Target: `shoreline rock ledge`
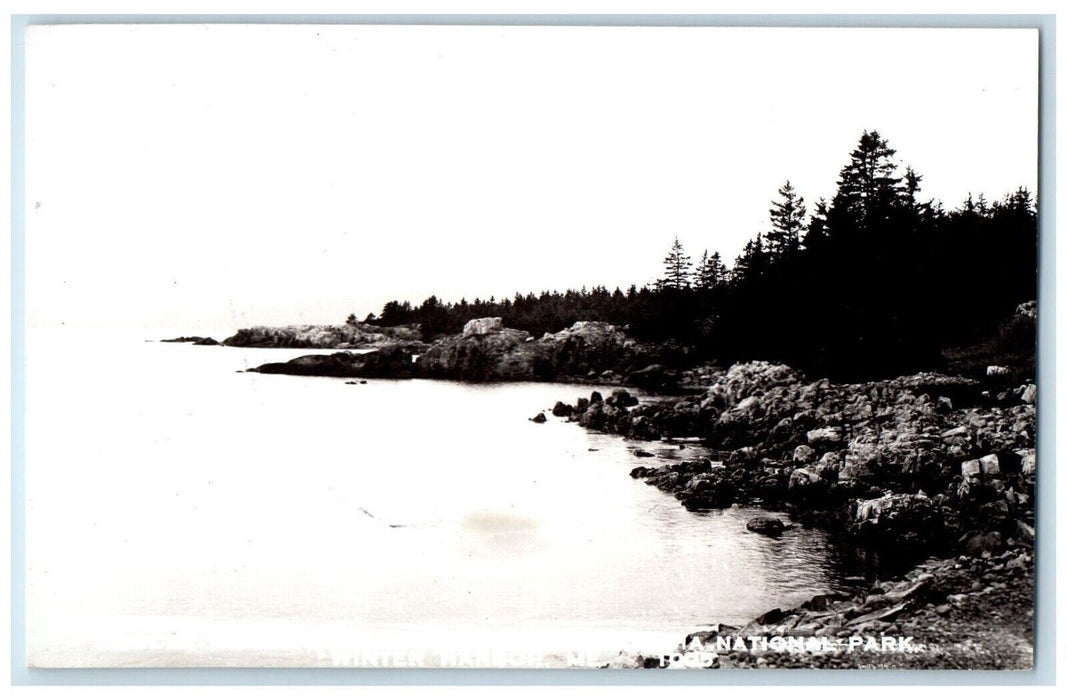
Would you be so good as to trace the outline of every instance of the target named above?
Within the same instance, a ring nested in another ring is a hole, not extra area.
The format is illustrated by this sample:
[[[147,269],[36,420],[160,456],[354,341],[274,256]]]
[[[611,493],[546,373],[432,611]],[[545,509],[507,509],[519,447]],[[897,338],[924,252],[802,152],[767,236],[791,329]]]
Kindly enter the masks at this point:
[[[305,355],[286,362],[268,363],[245,371],[253,373],[344,378],[387,378],[404,379],[414,376],[414,365],[412,348],[403,344],[397,344],[362,353],[340,352],[324,355]]]
[[[210,337],[198,336],[182,336],[178,337],[160,340],[159,342],[166,343],[189,343],[193,345],[204,346],[216,346],[221,344],[218,341]]]
[[[655,371],[666,361],[677,364],[686,354],[671,344],[660,345],[641,342],[627,335],[625,330],[608,323],[580,321],[565,329],[535,338],[525,331],[507,328],[499,316],[468,320],[461,333],[439,337],[431,345],[410,337],[416,334],[412,328],[379,328],[364,324],[337,326],[292,326],[280,328],[259,327],[243,330],[223,341],[224,345],[256,347],[289,347],[363,349],[372,348],[387,354],[395,347],[403,347],[417,357],[413,367],[395,364],[396,378],[418,377],[476,382],[495,381],[593,381],[612,385],[626,384],[632,376],[635,384],[647,383],[647,375],[654,374],[659,387],[666,380]],[[272,363],[259,371],[273,373],[330,376],[381,376],[389,365],[373,366],[374,374],[358,375],[366,361],[356,361],[342,357],[334,361],[297,358],[289,370]]]

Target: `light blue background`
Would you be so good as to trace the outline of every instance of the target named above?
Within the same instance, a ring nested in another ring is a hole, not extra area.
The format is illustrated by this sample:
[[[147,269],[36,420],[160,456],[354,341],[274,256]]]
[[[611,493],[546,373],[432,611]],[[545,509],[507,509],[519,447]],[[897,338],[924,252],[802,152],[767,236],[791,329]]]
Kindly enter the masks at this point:
[[[1009,684],[1043,685],[1055,682],[1055,395],[1055,16],[1047,15],[249,15],[13,15],[12,20],[12,253],[11,260],[12,336],[11,359],[12,420],[11,491],[12,500],[11,675],[13,685],[428,685],[726,685],[868,685],[879,684],[986,685]],[[1035,663],[1033,671],[848,671],[780,670],[765,672],[730,670],[669,672],[609,670],[268,669],[93,669],[27,670],[25,662],[25,451],[23,418],[25,402],[24,187],[25,28],[35,24],[120,24],[350,24],[672,26],[1033,28],[1040,34],[1039,215],[1040,241],[1038,379],[1039,385],[1037,447],[1041,465],[1036,502],[1038,527],[1036,564]]]

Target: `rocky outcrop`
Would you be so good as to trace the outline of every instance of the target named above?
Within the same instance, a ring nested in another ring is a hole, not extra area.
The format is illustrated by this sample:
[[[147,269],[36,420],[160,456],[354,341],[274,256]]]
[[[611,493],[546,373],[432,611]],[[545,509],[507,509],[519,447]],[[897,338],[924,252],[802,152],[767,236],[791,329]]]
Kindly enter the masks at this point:
[[[523,380],[532,378],[532,367],[536,356],[531,337],[525,332],[512,329],[502,329],[498,331],[450,336],[439,340],[418,357],[417,367],[422,377],[479,381]]]
[[[420,332],[417,326],[378,327],[370,324],[350,323],[342,325],[297,325],[278,327],[259,326],[242,329],[222,342],[223,345],[242,347],[310,348],[362,349],[399,342],[414,343],[420,341]]]
[[[983,386],[976,380],[929,373],[860,384],[834,384],[824,380],[809,381],[787,366],[757,361],[706,372],[710,382],[699,393],[628,406],[591,397],[560,410],[584,428],[642,439],[697,437],[714,450],[714,458],[636,470],[631,474],[673,495],[692,511],[721,508],[736,504],[758,504],[792,511],[801,523],[827,525],[866,552],[907,547],[914,556],[959,550],[962,537],[995,530],[1004,539],[1021,537],[1033,524],[1034,456],[1034,405],[1024,401],[1025,389],[1013,394],[1010,406],[982,396]]]
[[[596,322],[578,322],[567,329],[535,339],[523,331],[505,328],[497,317],[468,321],[461,335],[441,338],[418,357],[418,372],[425,377],[455,379],[471,381],[527,381],[596,379],[620,384],[630,372],[647,365],[656,355],[656,349],[638,342],[611,324]]]
[[[375,378],[408,378],[412,376],[414,366],[412,348],[401,343],[364,353],[339,352],[326,355],[305,355],[286,362],[265,364],[246,371],[257,373],[309,376]]]
[[[368,324],[350,323],[343,326],[315,326],[259,327],[243,329],[223,343],[227,345],[258,347],[293,347],[358,349],[388,347],[402,342],[419,356],[413,373],[420,377],[471,381],[595,381],[607,384],[627,384],[632,376],[637,384],[663,389],[670,386],[678,373],[655,363],[665,358],[675,362],[686,354],[671,344],[655,345],[639,342],[611,324],[599,322],[579,322],[557,333],[548,333],[536,339],[524,331],[506,328],[499,317],[468,320],[461,334],[440,337],[430,345],[417,341],[419,331],[415,326],[379,327]],[[324,363],[326,369],[334,371],[333,367]]]
[[[1033,555],[1028,548],[1018,547],[996,554],[981,549],[977,555],[928,560],[901,577],[885,581],[860,581],[839,591],[819,594],[793,608],[768,610],[742,626],[717,623],[687,635],[675,652],[650,661],[642,658],[636,666],[644,669],[687,665],[695,661],[708,668],[915,668],[1028,669],[1033,664]]]
[[[194,336],[183,336],[174,338],[161,340],[160,342],[169,343],[190,343],[194,345],[205,346],[212,346],[219,345],[219,342],[210,337]]]

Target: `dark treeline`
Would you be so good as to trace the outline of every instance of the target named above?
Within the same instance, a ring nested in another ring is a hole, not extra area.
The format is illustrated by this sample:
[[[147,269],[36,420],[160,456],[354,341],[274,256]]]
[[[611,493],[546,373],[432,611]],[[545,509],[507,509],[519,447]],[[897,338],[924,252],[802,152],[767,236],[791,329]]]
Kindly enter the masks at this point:
[[[894,161],[895,152],[877,132],[865,132],[841,172],[833,198],[816,202],[810,215],[804,200],[787,180],[770,206],[771,228],[750,240],[729,270],[718,253],[703,253],[695,264],[676,238],[663,262],[663,275],[653,286],[609,290],[604,287],[516,296],[512,299],[449,303],[431,297],[417,306],[393,300],[366,321],[383,325],[421,323],[425,336],[458,332],[468,319],[500,315],[506,325],[536,334],[558,331],[579,320],[600,320],[628,326],[632,335],[649,340],[676,340],[696,348],[697,356],[726,362],[760,359],[786,362],[819,375],[843,379],[862,379],[939,367],[943,349],[971,344],[992,335],[1018,304],[1037,297],[1037,234],[1035,202],[1024,188],[994,202],[972,197],[952,212],[920,197],[921,176]]]

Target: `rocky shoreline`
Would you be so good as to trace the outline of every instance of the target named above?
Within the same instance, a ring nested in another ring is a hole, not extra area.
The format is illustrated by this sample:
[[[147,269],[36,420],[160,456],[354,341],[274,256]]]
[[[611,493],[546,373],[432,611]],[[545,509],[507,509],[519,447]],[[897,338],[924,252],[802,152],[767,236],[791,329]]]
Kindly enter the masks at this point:
[[[771,609],[743,626],[715,624],[689,634],[674,652],[660,656],[621,655],[607,665],[614,668],[774,668],[1027,670],[1033,666],[1033,626],[1034,562],[1031,548],[1016,547],[994,555],[987,551],[978,556],[965,555],[927,560],[898,578],[868,583],[849,592],[820,594],[789,610]]]
[[[675,496],[686,509],[702,511],[749,504],[788,512],[800,525],[826,528],[858,560],[853,565],[869,574],[850,597],[819,596],[797,609],[769,611],[735,633],[743,637],[826,637],[837,639],[902,634],[928,646],[910,653],[853,649],[797,655],[773,650],[735,650],[703,657],[701,666],[771,666],[1028,668],[1032,661],[1034,498],[1037,459],[1034,447],[1036,386],[1031,383],[1008,389],[977,380],[929,373],[864,384],[834,384],[824,380],[809,381],[788,366],[753,361],[723,369],[701,368],[708,384],[698,393],[640,405],[624,389],[579,399],[574,405],[558,402],[551,412],[589,429],[644,440],[696,437],[716,449],[713,458],[633,470],[630,475]],[[1007,609],[1014,610],[1015,643],[997,646]],[[774,537],[786,526],[771,519],[758,519],[748,529]],[[691,652],[692,642],[720,635],[726,626],[691,633],[679,653]],[[630,659],[618,663],[654,667],[672,664],[671,658]],[[888,577],[900,579],[891,585],[877,581]],[[972,648],[979,641],[993,651]]]
[[[367,330],[373,326],[256,328],[242,330],[221,343],[226,346],[331,348],[369,351],[359,354],[352,352],[299,357],[289,362],[249,369],[254,372],[359,378],[422,378],[480,382],[489,381],[561,381],[640,386],[660,390],[672,387],[678,374],[661,363],[682,364],[687,352],[672,343],[654,344],[640,342],[628,336],[624,330],[603,322],[578,322],[564,330],[534,338],[524,331],[504,327],[498,317],[469,321],[461,334],[442,336],[429,343],[416,339],[417,331],[407,327],[391,329],[384,335]]]
[[[799,654],[772,649],[719,649],[701,657],[701,667],[1029,668],[1032,663],[1036,386],[1025,373],[991,365],[983,377],[926,372],[889,380],[844,384],[809,378],[785,365],[759,361],[724,367],[692,362],[683,348],[638,342],[610,324],[587,321],[537,339],[491,318],[469,321],[462,333],[423,343],[410,328],[379,335],[374,327],[298,327],[242,330],[223,344],[263,347],[361,347],[370,352],[306,356],[253,368],[252,372],[356,378],[424,378],[472,381],[569,381],[644,388],[658,393],[657,400],[641,402],[624,388],[553,406],[551,413],[588,429],[643,441],[694,440],[713,450],[711,458],[633,470],[630,475],[673,495],[687,509],[701,511],[748,505],[787,512],[799,526],[825,528],[855,559],[850,565],[865,573],[847,594],[819,595],[793,610],[770,610],[740,629],[719,625],[690,633],[676,654],[661,658],[622,657],[612,665],[643,667],[687,665],[686,656],[715,636],[778,637],[844,640],[910,637],[923,648],[909,652],[861,647]],[[776,537],[787,525],[765,517],[751,522],[748,529],[763,536]],[[547,421],[543,412],[530,420]]]

